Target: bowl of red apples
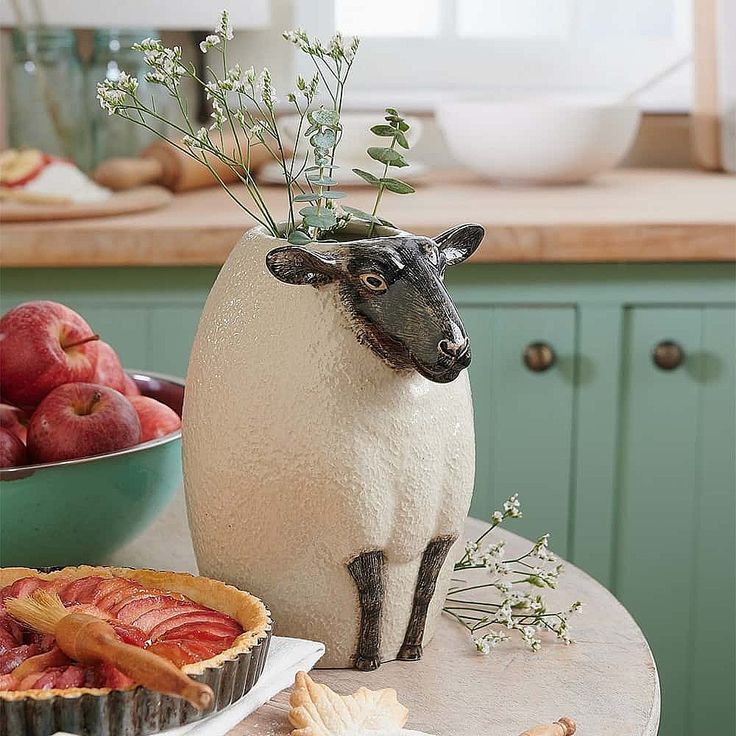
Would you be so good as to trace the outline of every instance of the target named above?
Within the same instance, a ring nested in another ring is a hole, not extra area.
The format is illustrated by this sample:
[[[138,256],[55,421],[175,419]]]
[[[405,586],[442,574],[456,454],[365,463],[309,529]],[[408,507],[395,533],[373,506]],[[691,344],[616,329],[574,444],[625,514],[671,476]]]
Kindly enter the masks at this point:
[[[0,317],[0,565],[5,566],[49,566],[104,562],[106,557],[148,527],[181,485],[181,414],[184,392],[183,380],[156,374],[124,370],[114,349],[102,340],[78,313],[54,301],[33,301],[16,306]]]

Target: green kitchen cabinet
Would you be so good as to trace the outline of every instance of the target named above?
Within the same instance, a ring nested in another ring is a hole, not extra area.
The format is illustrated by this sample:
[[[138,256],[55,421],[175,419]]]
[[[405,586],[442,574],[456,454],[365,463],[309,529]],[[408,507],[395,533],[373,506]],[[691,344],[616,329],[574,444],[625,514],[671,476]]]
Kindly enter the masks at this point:
[[[478,439],[477,479],[471,514],[477,516],[487,516],[490,510],[501,507],[505,499],[518,491],[523,497],[525,512],[515,527],[521,534],[538,535],[541,528],[552,533],[557,551],[564,556],[568,550],[568,520],[573,422],[573,367],[575,351],[575,309],[570,306],[530,306],[509,304],[479,310],[487,317],[482,327],[474,323],[468,325],[474,352],[471,377],[475,402],[476,424],[481,435]],[[554,365],[548,369],[535,372],[525,368],[522,358],[525,348],[537,342],[543,335],[546,342],[555,346]],[[478,361],[478,348],[484,352]]]
[[[693,736],[734,732],[734,660],[736,517],[734,366],[736,362],[735,264],[716,263],[547,265],[531,264],[469,264],[449,270],[446,277],[472,339],[473,361],[470,372],[475,408],[477,468],[472,514],[485,518],[511,494],[519,493],[525,515],[510,528],[532,538],[550,530],[552,548],[607,585],[631,611],[652,645],[662,681],[662,736]],[[0,289],[2,310],[27,299],[53,298],[78,309],[104,338],[118,349],[126,366],[183,375],[198,316],[217,268],[4,269]],[[651,353],[664,340],[681,346],[684,362],[670,370],[656,366]],[[523,361],[524,349],[543,341],[555,355],[546,370],[532,371]]]
[[[661,673],[664,708],[662,734],[695,734],[699,728],[710,733],[727,733],[734,723],[734,600],[733,571],[735,556],[733,529],[736,507],[734,500],[734,406],[734,372],[736,323],[733,309],[714,307],[633,307],[625,313],[619,453],[618,511],[614,557],[614,589],[647,634]],[[683,361],[677,368],[663,370],[652,360],[652,350],[665,337],[682,349]]]

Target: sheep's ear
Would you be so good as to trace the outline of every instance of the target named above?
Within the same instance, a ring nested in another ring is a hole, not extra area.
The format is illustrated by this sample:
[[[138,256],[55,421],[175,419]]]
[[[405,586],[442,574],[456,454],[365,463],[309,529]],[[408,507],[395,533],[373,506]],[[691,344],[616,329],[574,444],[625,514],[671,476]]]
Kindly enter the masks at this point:
[[[334,280],[341,271],[334,255],[327,253],[322,253],[304,248],[300,246],[283,246],[271,250],[266,257],[266,265],[271,274],[280,281],[290,284],[320,286],[328,283]]]
[[[485,234],[484,228],[477,224],[463,224],[446,231],[434,238],[440,250],[444,255],[446,265],[455,265],[464,261],[473,254],[480,244]]]

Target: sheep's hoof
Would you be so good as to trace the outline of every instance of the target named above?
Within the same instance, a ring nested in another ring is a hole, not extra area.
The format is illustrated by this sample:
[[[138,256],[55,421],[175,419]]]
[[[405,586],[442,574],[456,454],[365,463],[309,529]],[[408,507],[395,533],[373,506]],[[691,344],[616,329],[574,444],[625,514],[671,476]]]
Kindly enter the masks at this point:
[[[372,671],[377,669],[381,663],[379,657],[365,657],[358,655],[355,659],[354,665],[357,670],[364,671]]]
[[[397,656],[397,660],[408,661],[416,661],[421,659],[423,651],[421,644],[415,645],[403,644]]]

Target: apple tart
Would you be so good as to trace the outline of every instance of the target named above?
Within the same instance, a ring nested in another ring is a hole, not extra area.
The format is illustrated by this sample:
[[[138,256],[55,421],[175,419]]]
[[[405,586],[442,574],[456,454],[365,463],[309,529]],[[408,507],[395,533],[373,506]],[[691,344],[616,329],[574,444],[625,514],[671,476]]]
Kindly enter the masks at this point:
[[[23,626],[11,617],[4,605],[7,599],[28,597],[41,588],[57,594],[69,612],[87,613],[106,619],[122,642],[147,649],[172,662],[190,677],[211,687],[215,696],[212,713],[236,701],[252,688],[264,668],[271,631],[270,613],[259,599],[224,583],[183,573],[82,566],[44,573],[28,568],[0,568],[0,733],[46,736],[60,730],[74,733],[140,736],[197,720],[205,715],[182,699],[149,690],[137,684],[111,664],[84,664],[72,661],[60,651],[52,635],[41,634]]]

